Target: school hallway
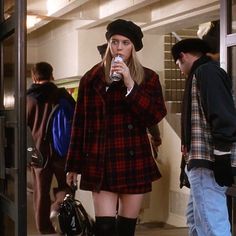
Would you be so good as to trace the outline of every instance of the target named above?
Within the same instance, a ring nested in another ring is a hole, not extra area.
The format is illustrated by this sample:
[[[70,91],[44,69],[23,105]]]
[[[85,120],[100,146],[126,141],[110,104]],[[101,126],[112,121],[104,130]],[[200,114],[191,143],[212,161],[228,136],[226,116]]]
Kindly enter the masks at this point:
[[[159,223],[147,223],[143,224],[138,224],[135,236],[187,236],[187,229],[185,228],[178,228],[168,225],[163,225]],[[27,235],[30,236],[38,236],[40,235],[37,231],[35,227],[34,218],[34,214],[32,206],[32,193],[28,191],[27,194],[27,204],[28,208],[27,213]],[[44,236],[56,236],[60,234],[50,234],[46,235]]]

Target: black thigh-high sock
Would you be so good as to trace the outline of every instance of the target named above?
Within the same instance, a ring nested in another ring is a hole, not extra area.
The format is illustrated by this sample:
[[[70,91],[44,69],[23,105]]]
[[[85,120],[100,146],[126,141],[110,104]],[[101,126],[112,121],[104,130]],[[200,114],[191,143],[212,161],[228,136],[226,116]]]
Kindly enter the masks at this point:
[[[103,217],[96,217],[95,226],[95,236],[117,236],[116,231],[116,219],[115,217],[105,216]]]
[[[123,217],[118,215],[117,218],[117,228],[118,236],[134,236],[135,232],[136,225],[137,219],[138,218],[129,218]]]

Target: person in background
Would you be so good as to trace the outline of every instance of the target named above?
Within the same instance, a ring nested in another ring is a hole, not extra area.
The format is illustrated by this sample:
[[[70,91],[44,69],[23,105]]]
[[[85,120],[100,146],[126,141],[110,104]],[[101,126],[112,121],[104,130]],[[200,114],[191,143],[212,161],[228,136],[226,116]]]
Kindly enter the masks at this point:
[[[211,57],[213,60],[218,61],[219,61],[220,57],[220,20],[218,20],[216,21],[208,22],[200,25],[197,33],[198,37],[204,41],[208,44],[210,48],[210,52],[207,53],[207,55]]]
[[[189,235],[193,235],[206,236],[210,235],[219,236],[231,236],[225,192],[227,188],[233,184],[233,175],[235,175],[236,158],[235,140],[236,142],[236,112],[232,95],[232,81],[224,70],[220,68],[219,63],[213,60],[207,54],[212,50],[204,40],[194,38],[181,40],[172,47],[172,55],[176,63],[180,69],[187,77],[182,106],[181,125],[182,131],[181,138],[183,158],[186,165],[185,170],[185,177],[187,173],[188,181],[183,180],[182,185],[190,183],[190,195],[186,213],[189,230]]]
[[[197,33],[198,38],[202,39],[204,42],[208,44],[209,48],[209,52],[205,54],[210,57],[210,58],[218,63],[219,63],[220,56],[219,52],[220,48],[220,22],[218,19],[217,21],[209,22],[204,23],[199,25]],[[185,186],[189,188],[190,186],[188,179],[184,170],[186,165],[184,157],[182,157],[181,166],[180,183],[180,187],[181,189],[184,185]]]
[[[59,205],[63,200],[67,192],[70,192],[69,187],[66,183],[66,179],[65,166],[66,158],[59,157],[52,149],[49,143],[45,138],[46,125],[51,111],[56,101],[55,99],[59,97],[65,97],[70,101],[72,105],[75,105],[75,101],[66,90],[59,90],[53,82],[53,68],[48,62],[39,62],[34,65],[32,69],[32,77],[33,83],[27,91],[27,124],[31,129],[33,138],[36,144],[37,149],[45,156],[47,160],[45,166],[42,168],[38,168],[31,163],[30,167],[32,175],[33,198],[33,202],[35,214],[36,227],[41,234],[47,234],[56,233],[49,217],[53,218],[57,212]],[[55,201],[51,202],[50,193],[53,175],[56,177],[58,188],[54,188],[54,193]]]
[[[108,45],[108,43],[103,43],[105,44],[99,45],[98,44],[97,49],[101,57],[101,59],[103,59],[105,55]]]
[[[161,175],[153,158],[146,129],[160,122],[166,114],[166,108],[158,75],[153,71],[142,66],[138,60],[136,52],[143,48],[142,42],[143,34],[139,26],[130,21],[119,19],[108,24],[106,35],[108,45],[103,60],[87,72],[80,80],[79,91],[72,128],[72,134],[67,159],[66,169],[67,173],[67,182],[70,186],[77,181],[77,174],[81,174],[80,189],[92,191],[96,218],[95,231],[95,236],[134,236],[136,223],[142,202],[144,193],[150,192],[152,188],[152,182],[159,179]],[[123,78],[118,81],[113,81],[110,75],[114,72]],[[119,54],[124,60],[112,64],[112,59]],[[119,200],[119,207],[117,216],[117,200]]]

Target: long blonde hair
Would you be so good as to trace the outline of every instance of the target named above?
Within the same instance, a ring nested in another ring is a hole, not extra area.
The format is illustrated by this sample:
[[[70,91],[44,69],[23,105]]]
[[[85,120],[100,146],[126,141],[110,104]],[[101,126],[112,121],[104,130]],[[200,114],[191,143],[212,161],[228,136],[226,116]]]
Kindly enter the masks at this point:
[[[144,71],[143,67],[139,61],[135,50],[134,49],[134,45],[132,48],[131,58],[130,56],[128,63],[127,61],[127,65],[129,68],[132,79],[138,84],[140,84],[144,79]],[[110,50],[109,43],[107,48],[103,59],[103,63],[105,72],[105,78],[108,83],[111,83],[111,81],[109,78],[110,74],[110,70],[112,57]]]

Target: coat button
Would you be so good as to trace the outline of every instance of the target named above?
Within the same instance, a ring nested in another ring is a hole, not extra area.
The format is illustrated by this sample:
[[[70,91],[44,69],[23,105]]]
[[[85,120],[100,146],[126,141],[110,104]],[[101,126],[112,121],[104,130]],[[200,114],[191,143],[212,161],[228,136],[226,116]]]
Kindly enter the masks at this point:
[[[103,130],[101,130],[100,133],[100,137],[103,138],[104,138],[105,134]]]
[[[129,124],[128,127],[129,130],[133,129],[133,125],[131,124]]]
[[[129,150],[129,155],[133,157],[134,155],[134,151],[133,150]]]

